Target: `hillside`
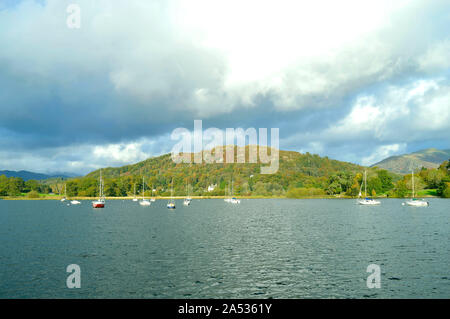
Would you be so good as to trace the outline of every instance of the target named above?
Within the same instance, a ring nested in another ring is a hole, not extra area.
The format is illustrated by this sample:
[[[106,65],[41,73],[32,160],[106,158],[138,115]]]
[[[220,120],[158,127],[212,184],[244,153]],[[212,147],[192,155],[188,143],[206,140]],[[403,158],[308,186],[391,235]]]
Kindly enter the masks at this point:
[[[162,191],[167,191],[173,178],[175,193],[181,194],[185,192],[186,184],[192,185],[193,194],[202,192],[211,184],[217,184],[216,191],[224,191],[232,177],[236,193],[244,193],[259,187],[259,193],[281,194],[291,187],[319,188],[323,189],[327,187],[329,176],[339,173],[345,173],[349,175],[353,175],[364,170],[360,165],[334,160],[309,153],[303,154],[291,151],[280,151],[280,163],[278,172],[274,174],[260,174],[261,165],[265,166],[268,164],[252,163],[243,163],[223,164],[219,163],[209,164],[175,164],[172,160],[170,154],[154,157],[135,164],[114,168],[102,168],[102,173],[105,178],[117,178],[124,184],[136,183],[140,186],[140,177],[144,176],[147,183]],[[99,169],[84,177],[91,180],[99,178]],[[235,159],[237,151],[235,147]]]
[[[428,168],[437,168],[443,162],[450,158],[450,149],[444,150],[440,150],[433,148],[427,149],[408,154],[405,154],[397,156],[392,156],[372,165],[371,167],[377,167],[389,170],[390,171],[401,174],[406,174],[411,172],[411,169],[419,169],[423,167]]]
[[[299,198],[321,196],[357,196],[361,188],[362,173],[366,168],[355,164],[334,160],[309,153],[303,154],[291,151],[279,151],[279,170],[273,174],[261,174],[261,168],[270,164],[258,163],[249,163],[248,147],[244,148],[246,163],[237,163],[237,147],[234,146],[234,163],[195,164],[187,163],[175,164],[170,154],[154,157],[135,164],[118,167],[101,168],[105,195],[109,197],[119,197],[141,195],[143,176],[146,186],[146,196],[170,196],[170,189],[173,184],[174,196],[186,196],[188,186],[190,196],[223,196],[229,194],[230,184],[234,185],[232,195],[254,197],[278,197]],[[65,188],[69,197],[94,197],[99,195],[99,169],[83,177],[70,178],[65,180],[54,178],[39,182],[33,181],[24,182],[21,178],[0,176],[0,196],[20,196],[25,193],[35,196],[52,193],[61,194]],[[367,176],[367,190],[372,196],[390,193],[394,195],[398,193],[394,188],[397,182],[405,183],[400,175],[376,168],[369,168]],[[191,153],[187,156],[193,158],[195,154]],[[224,151],[222,163],[226,156]],[[204,157],[210,152],[204,152]],[[213,153],[221,149],[216,148]]]
[[[4,175],[7,177],[18,177],[24,180],[24,181],[33,180],[44,180],[52,178],[67,178],[72,177],[74,176],[64,175],[65,174],[57,175],[50,175],[32,172],[23,170],[19,171],[2,170],[1,172],[0,170],[0,176]]]

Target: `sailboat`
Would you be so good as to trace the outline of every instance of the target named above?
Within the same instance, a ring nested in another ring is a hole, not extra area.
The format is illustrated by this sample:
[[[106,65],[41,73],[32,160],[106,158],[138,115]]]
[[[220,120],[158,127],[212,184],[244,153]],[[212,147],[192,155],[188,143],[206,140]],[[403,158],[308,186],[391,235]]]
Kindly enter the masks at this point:
[[[229,188],[229,186],[228,184],[225,190],[225,196],[224,201],[229,203],[231,200]]]
[[[134,199],[133,197],[132,201],[137,202],[138,200],[136,196],[136,182],[134,185]]]
[[[234,197],[231,197],[230,202],[230,203],[235,204],[240,204],[240,200],[233,196],[233,180],[231,183],[231,193],[230,195]]]
[[[104,187],[103,179],[102,178],[102,173],[100,169],[99,186],[99,199],[95,201],[92,202],[93,208],[104,208],[105,206]]]
[[[403,205],[406,203],[406,205],[410,206],[419,207],[424,207],[429,206],[429,202],[426,201],[422,199],[418,200],[419,199],[414,198],[415,193],[414,176],[414,172],[412,169],[412,196],[410,200],[405,202]]]
[[[152,196],[150,200],[150,202],[154,202],[157,200],[153,197],[153,193],[155,190],[152,184]]]
[[[190,185],[186,184],[186,189],[187,197],[184,199],[183,204],[185,206],[189,206],[192,200],[189,195],[189,186]]]
[[[82,203],[81,202],[77,200],[72,200],[69,202],[73,205],[77,205]]]
[[[144,176],[143,179],[143,185],[142,200],[138,203],[142,206],[150,206],[151,204],[149,200],[145,199],[145,185]]]
[[[66,188],[66,184],[64,184],[64,189],[65,189],[64,193],[65,193],[64,197],[61,199],[61,203],[62,202],[66,201],[67,195]]]
[[[367,197],[367,172],[365,169],[364,176],[364,180],[365,194],[365,198],[363,199],[358,200],[358,204],[363,205],[377,205],[381,204],[381,202],[377,200],[372,199]],[[361,191],[360,194],[361,196]]]
[[[171,198],[168,202],[167,207],[169,209],[174,209],[176,208],[174,199],[173,198],[173,180],[172,178],[171,194]]]

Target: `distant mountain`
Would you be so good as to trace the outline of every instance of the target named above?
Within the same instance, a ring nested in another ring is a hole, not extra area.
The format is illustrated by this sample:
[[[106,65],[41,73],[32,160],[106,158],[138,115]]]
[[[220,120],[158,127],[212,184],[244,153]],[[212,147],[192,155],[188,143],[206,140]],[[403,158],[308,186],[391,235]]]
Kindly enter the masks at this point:
[[[53,178],[68,178],[73,177],[76,175],[66,173],[62,174],[56,173],[51,175],[39,173],[36,173],[28,171],[23,170],[19,171],[15,171],[3,170],[4,171],[0,171],[0,176],[4,175],[7,177],[19,177],[23,179],[24,181],[31,180],[43,180]]]
[[[450,159],[450,149],[444,150],[440,150],[433,148],[427,149],[408,154],[405,154],[397,156],[392,156],[385,159],[377,163],[372,165],[371,167],[377,167],[386,169],[396,173],[405,174],[409,173],[413,169],[419,169],[423,167],[428,168],[436,168],[443,162]]]

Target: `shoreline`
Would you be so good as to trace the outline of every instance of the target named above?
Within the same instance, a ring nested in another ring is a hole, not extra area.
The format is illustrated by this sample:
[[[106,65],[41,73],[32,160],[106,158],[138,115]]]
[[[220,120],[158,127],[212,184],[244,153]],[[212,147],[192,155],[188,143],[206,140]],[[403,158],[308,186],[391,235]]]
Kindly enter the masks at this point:
[[[321,195],[315,196],[307,196],[294,198],[290,198],[283,196],[235,196],[236,198],[241,199],[353,199],[355,200],[359,198],[355,197],[345,196]],[[0,200],[55,200],[60,201],[64,196],[45,196],[38,198],[16,197],[9,197],[0,197]],[[223,196],[190,196],[190,198],[195,199],[223,199],[227,197]],[[97,197],[72,197],[66,199],[67,201],[74,200],[89,200],[93,201],[97,199]],[[106,200],[131,200],[135,197],[105,197]],[[391,197],[382,196],[378,197],[371,197],[377,199],[407,199],[411,197]],[[161,196],[153,197],[157,200],[168,200],[172,197]],[[418,196],[418,198],[442,198],[438,196],[427,195],[425,196]],[[182,200],[186,198],[185,196],[174,196],[173,199],[178,200]],[[137,199],[140,200],[139,196]]]

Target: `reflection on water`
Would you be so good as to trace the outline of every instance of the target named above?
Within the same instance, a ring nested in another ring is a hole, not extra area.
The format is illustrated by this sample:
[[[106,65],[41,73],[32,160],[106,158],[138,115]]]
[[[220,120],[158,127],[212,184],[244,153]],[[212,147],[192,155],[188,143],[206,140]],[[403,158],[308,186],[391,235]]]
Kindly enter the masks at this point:
[[[354,200],[242,200],[240,205],[230,205],[221,200],[194,200],[190,206],[182,206],[180,200],[175,211],[166,210],[166,201],[158,201],[149,207],[142,207],[133,201],[108,201],[106,210],[93,210],[87,200],[75,207],[55,201],[0,201],[0,298],[10,298],[203,298],[450,298],[449,200],[431,199],[431,206],[427,208],[404,207],[401,200],[384,200],[379,208],[356,205]],[[66,289],[66,266],[77,263],[81,268],[81,289]],[[378,264],[381,268],[381,289],[368,289],[366,285],[366,269],[369,264]]]

